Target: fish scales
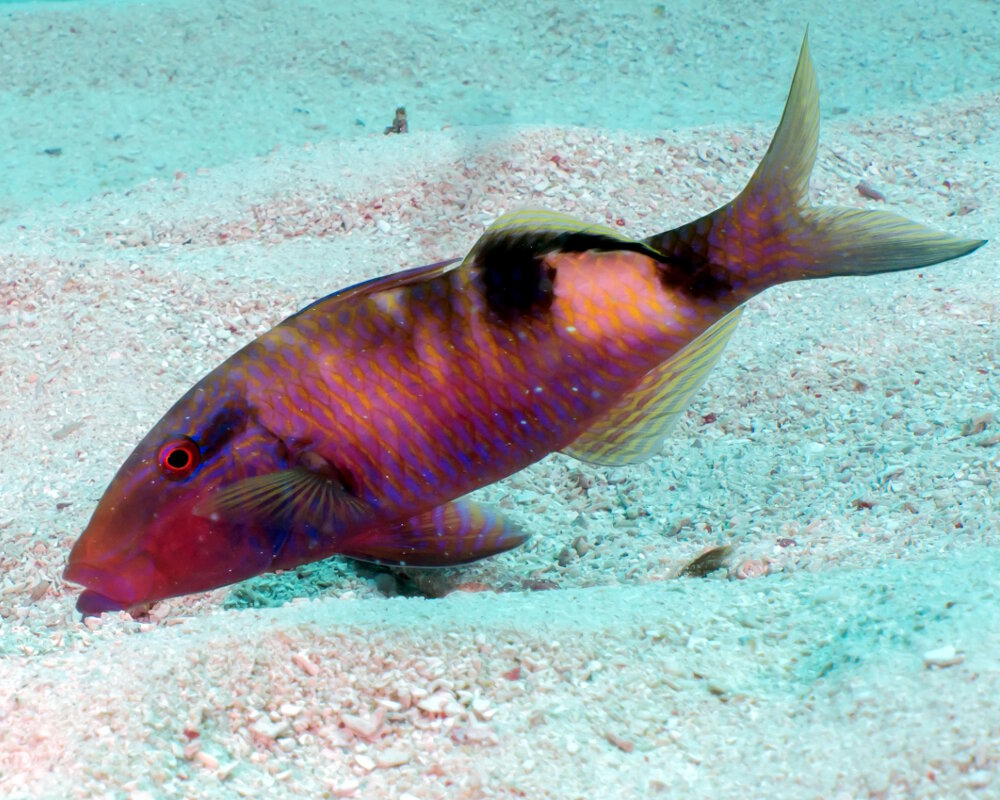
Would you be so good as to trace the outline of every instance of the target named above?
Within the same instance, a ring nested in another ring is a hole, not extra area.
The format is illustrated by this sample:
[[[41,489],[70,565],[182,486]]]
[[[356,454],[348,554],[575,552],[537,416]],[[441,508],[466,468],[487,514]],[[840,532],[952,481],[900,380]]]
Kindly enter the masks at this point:
[[[342,301],[335,296],[286,323],[297,335],[275,328],[275,346],[267,339],[245,351],[244,359],[263,364],[258,380],[247,380],[244,389],[260,423],[284,441],[312,447],[330,463],[355,476],[371,504],[378,503],[389,517],[415,505],[433,506],[507,474],[566,444],[615,396],[638,381],[679,339],[670,322],[668,295],[655,276],[655,261],[636,254],[604,254],[596,263],[583,263],[581,256],[559,257],[552,306],[543,314],[529,314],[508,324],[497,325],[478,283],[474,261],[421,285],[405,299],[396,288],[393,307],[387,310],[378,292],[353,303],[339,337],[325,336],[323,320],[339,314]],[[630,298],[622,304],[611,290],[612,282]],[[651,335],[649,319],[664,323]],[[235,365],[218,380],[231,382]],[[644,262],[641,269],[627,261]]]
[[[641,240],[550,211],[514,211],[495,222],[465,257],[364,282],[319,299],[243,348],[190,389],[147,434],[115,475],[70,555],[65,577],[86,587],[76,606],[85,614],[140,607],[164,598],[212,588],[333,555],[391,564],[437,566],[463,563],[516,548],[529,535],[513,521],[465,496],[558,450],[593,464],[628,465],[651,457],[717,361],[751,296],[783,281],[914,269],[966,255],[984,243],[943,234],[883,211],[811,206],[806,193],[819,137],[815,73],[804,41],[782,119],[766,154],[741,195],[708,215]]]

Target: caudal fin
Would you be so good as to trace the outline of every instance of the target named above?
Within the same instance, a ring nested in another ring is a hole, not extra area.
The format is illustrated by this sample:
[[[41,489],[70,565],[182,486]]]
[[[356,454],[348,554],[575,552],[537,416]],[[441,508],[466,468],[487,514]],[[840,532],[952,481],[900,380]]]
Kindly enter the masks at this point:
[[[888,212],[808,205],[808,183],[817,152],[819,109],[815,70],[804,38],[783,116],[766,154],[744,190],[736,199],[706,216],[678,228],[649,238],[646,244],[699,270],[710,269],[735,289],[750,294],[780,282],[799,279],[877,273],[918,268],[960,257],[984,245],[986,240],[966,240],[937,231]]]

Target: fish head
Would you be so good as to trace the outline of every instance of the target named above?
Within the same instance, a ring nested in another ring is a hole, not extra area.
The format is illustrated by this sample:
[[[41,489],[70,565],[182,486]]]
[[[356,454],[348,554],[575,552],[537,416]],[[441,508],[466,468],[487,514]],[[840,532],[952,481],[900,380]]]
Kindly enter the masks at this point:
[[[215,588],[265,572],[274,557],[280,532],[251,518],[223,518],[203,510],[206,499],[231,482],[284,467],[284,443],[260,424],[240,396],[212,389],[211,375],[182,398],[145,437],[120,468],[100,500],[87,527],[73,547],[63,577],[86,588],[76,605],[83,614],[140,607],[168,597]]]

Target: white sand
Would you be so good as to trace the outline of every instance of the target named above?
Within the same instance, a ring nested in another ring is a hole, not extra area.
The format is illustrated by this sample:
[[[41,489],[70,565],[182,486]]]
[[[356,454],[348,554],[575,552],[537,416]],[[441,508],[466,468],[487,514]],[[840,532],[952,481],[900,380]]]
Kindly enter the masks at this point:
[[[5,131],[0,158],[10,177],[0,208],[0,668],[0,797],[89,797],[622,798],[997,797],[1000,793],[1000,638],[998,468],[1000,464],[1000,271],[994,244],[961,261],[909,275],[805,283],[773,289],[750,304],[729,351],[660,457],[636,468],[602,471],[557,456],[480,493],[529,525],[536,537],[518,552],[463,570],[394,577],[338,560],[159,605],[143,621],[109,614],[85,627],[73,610],[77,590],[59,579],[67,552],[120,461],[178,395],[237,347],[311,299],[359,279],[465,252],[488,222],[512,206],[544,205],[649,234],[701,214],[737,192],[765,147],[791,76],[801,23],[778,4],[727,28],[725,4],[669,12],[665,24],[648,5],[602,14],[536,11],[507,21],[555,79],[538,81],[534,65],[494,75],[485,14],[470,7],[437,24],[397,14],[389,33],[376,22],[389,6],[366,6],[365,57],[343,56],[332,30],[357,24],[316,8],[130,4],[2,9]],[[826,112],[813,188],[817,203],[871,205],[854,187],[861,180],[887,195],[886,207],[963,236],[997,237],[1000,94],[948,94],[997,83],[986,39],[998,20],[986,3],[966,16],[913,6],[909,19],[876,2],[836,37],[848,14],[808,9]],[[686,76],[682,119],[725,120],[727,127],[609,131],[639,123],[602,102],[631,90],[645,104]],[[630,53],[626,68],[554,103],[551,95],[598,62],[601,31]],[[273,108],[293,84],[324,102],[321,127],[304,134]],[[647,68],[660,52],[641,35],[650,25],[672,25],[680,53],[665,84]],[[730,574],[678,579],[680,568],[708,546],[733,544]],[[446,76],[503,85],[517,112],[484,111]],[[378,132],[404,100],[416,125],[408,136],[350,135],[355,116]],[[137,65],[178,68],[181,87],[141,84]],[[323,40],[346,61],[319,70],[308,54]],[[131,113],[129,162],[107,133]],[[558,128],[462,127],[552,119]],[[354,77],[321,93],[311,75]],[[876,34],[889,42],[879,50],[858,44]],[[423,88],[399,64],[419,65]],[[719,60],[719,46],[746,61]]]

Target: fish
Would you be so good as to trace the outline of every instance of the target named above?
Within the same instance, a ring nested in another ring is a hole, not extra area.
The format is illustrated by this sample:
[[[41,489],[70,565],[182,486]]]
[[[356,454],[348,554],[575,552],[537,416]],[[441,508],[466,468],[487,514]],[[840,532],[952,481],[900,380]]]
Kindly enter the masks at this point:
[[[764,157],[739,196],[708,214],[676,228],[641,238],[552,211],[524,209],[503,215],[486,230],[465,256],[358,283],[313,302],[243,347],[187,391],[146,435],[114,476],[68,557],[64,580],[83,586],[76,608],[85,615],[146,608],[162,599],[203,591],[332,556],[414,567],[453,566],[510,551],[530,536],[520,524],[467,496],[558,451],[588,463],[617,467],[651,458],[719,358],[750,298],[780,282],[912,270],[967,255],[986,243],[938,232],[884,210],[811,206],[807,191],[818,144],[819,108],[816,76],[805,36],[781,120]]]

